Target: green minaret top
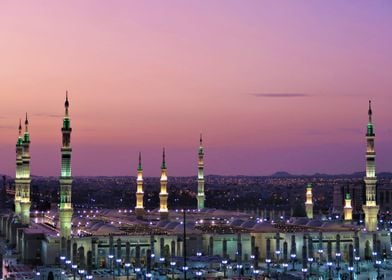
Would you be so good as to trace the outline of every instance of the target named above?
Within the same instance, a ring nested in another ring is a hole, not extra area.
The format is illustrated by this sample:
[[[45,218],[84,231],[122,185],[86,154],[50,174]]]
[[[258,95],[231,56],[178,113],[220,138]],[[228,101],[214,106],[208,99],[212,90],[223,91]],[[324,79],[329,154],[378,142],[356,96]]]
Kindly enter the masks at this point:
[[[27,114],[26,112],[25,125],[25,129],[24,138],[24,142],[30,142],[29,134],[28,129],[28,127],[29,123]]]
[[[139,158],[138,171],[142,171],[142,165],[141,156],[141,152],[139,152]]]
[[[65,106],[65,114],[63,122],[63,129],[70,129],[70,122],[68,110],[69,106],[68,95],[68,91],[66,91],[66,98],[64,106]]]
[[[371,104],[371,100],[369,100],[369,104],[368,115],[369,118],[367,128],[367,132],[366,136],[375,136],[374,131],[372,120],[372,113]]]
[[[308,183],[307,186],[307,188],[312,188],[312,184],[310,183]]]
[[[165,148],[163,148],[163,155],[161,169],[166,169],[165,153]]]
[[[18,146],[22,145],[23,140],[22,135],[22,131],[21,118],[19,122],[18,132],[18,136],[17,145],[20,145]]]
[[[351,199],[350,193],[346,193],[346,198],[347,200]]]
[[[203,155],[204,154],[203,145],[202,135],[200,132],[200,140],[199,151],[199,155]]]

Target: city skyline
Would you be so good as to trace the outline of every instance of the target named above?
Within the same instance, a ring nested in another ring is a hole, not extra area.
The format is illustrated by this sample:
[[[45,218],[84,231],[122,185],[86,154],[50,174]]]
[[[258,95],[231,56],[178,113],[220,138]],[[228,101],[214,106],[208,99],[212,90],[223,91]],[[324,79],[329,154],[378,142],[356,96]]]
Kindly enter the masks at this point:
[[[389,124],[392,114],[389,108],[391,82],[388,70],[392,69],[391,38],[389,34],[391,4],[385,0],[370,4],[363,1],[331,2],[327,5],[305,2],[285,3],[251,2],[247,5],[229,1],[204,3],[174,1],[167,5],[161,3],[127,2],[106,3],[98,2],[82,2],[53,3],[44,1],[45,5],[39,6],[32,3],[0,3],[0,30],[6,43],[0,46],[1,66],[0,141],[0,173],[14,174],[15,146],[19,121],[27,111],[29,115],[31,142],[31,170],[33,175],[59,176],[62,114],[65,91],[69,90],[73,151],[73,175],[136,175],[139,151],[142,152],[144,175],[158,177],[160,173],[161,151],[165,146],[169,176],[196,176],[199,133],[203,133],[205,153],[205,174],[238,175],[268,175],[280,170],[296,174],[329,173],[350,173],[366,169],[363,154],[366,147],[367,102],[370,98],[373,103],[378,171],[392,171],[392,130]]]

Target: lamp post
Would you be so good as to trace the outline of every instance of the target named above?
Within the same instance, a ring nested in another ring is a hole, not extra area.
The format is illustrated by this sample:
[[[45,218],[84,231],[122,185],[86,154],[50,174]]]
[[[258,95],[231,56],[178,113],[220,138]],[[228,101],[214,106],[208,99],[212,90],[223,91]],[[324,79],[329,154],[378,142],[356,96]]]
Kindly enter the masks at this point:
[[[227,262],[229,262],[225,259],[221,261],[222,263],[224,274],[224,278],[228,277],[227,276],[226,274],[227,270]]]
[[[331,280],[332,280],[332,262],[327,262],[328,270],[328,276],[329,274],[328,279]]]
[[[376,262],[377,272],[377,277],[376,278],[377,280],[380,279],[380,272],[381,260],[376,260],[375,264]]]
[[[258,269],[254,269],[253,271],[254,277],[254,279],[257,279],[258,275],[260,271]]]
[[[296,254],[291,254],[290,256],[292,264],[292,269],[290,270],[295,271],[295,262]]]
[[[83,274],[84,276],[85,270],[84,269],[80,269],[79,271],[78,269],[78,273],[80,277],[80,280],[84,279],[83,278]]]
[[[60,268],[64,267],[63,266],[64,263],[65,265],[65,261],[66,257],[64,256],[60,256]]]
[[[73,276],[73,280],[77,279],[76,278],[77,265],[76,264],[72,264]]]
[[[267,276],[271,275],[270,274],[270,267],[271,259],[266,259],[267,267]]]
[[[121,259],[116,259],[117,266],[118,272],[118,276],[120,276],[121,272],[120,274],[121,270],[120,272],[121,268],[120,266],[121,262]]]
[[[139,279],[139,273],[141,270],[141,268],[137,267],[135,268],[136,280]]]
[[[242,264],[237,264],[238,275],[240,279],[241,276]]]
[[[129,275],[130,263],[125,263],[125,267],[126,271],[127,280],[129,280]]]
[[[312,264],[314,260],[313,257],[309,257],[308,259],[309,265],[309,274],[311,277],[312,271]]]
[[[319,257],[319,263],[318,261],[319,266],[322,265],[322,259],[323,253],[323,249],[318,249]]]
[[[146,275],[146,279],[151,279],[152,277],[152,273],[151,272],[147,272]]]
[[[336,258],[337,267],[336,268],[338,275],[339,278],[340,266],[340,261],[341,253],[339,252],[335,254]]]
[[[66,269],[68,269],[71,263],[71,260],[67,260],[65,261],[66,265]]]
[[[360,257],[359,256],[355,256],[356,268],[356,272],[354,273],[359,274],[360,274],[360,266],[359,268]]]
[[[307,279],[307,268],[302,268],[301,270],[303,274],[303,279],[307,280],[305,279]]]
[[[113,261],[114,256],[110,254],[109,256],[108,254],[110,269],[110,271],[113,275],[113,280],[114,280],[115,277],[114,276]]]
[[[38,272],[37,270],[36,275],[37,280],[40,280],[40,275],[41,275],[39,271]]]
[[[91,275],[86,275],[86,279],[89,280],[93,279],[93,276]]]
[[[174,270],[176,263],[175,261],[171,261],[170,263],[171,267],[172,277],[171,279],[173,280],[174,278]]]

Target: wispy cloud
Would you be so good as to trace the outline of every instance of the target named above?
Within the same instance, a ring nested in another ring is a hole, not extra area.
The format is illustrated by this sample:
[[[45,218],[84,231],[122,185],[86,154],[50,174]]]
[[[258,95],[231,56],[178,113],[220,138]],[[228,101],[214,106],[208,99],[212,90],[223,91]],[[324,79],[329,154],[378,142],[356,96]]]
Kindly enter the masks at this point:
[[[271,98],[292,98],[307,97],[311,96],[311,95],[303,93],[252,93],[250,94],[256,97]]]
[[[61,118],[62,116],[61,114],[57,114],[43,113],[36,113],[32,115],[34,116],[41,117],[56,118]]]

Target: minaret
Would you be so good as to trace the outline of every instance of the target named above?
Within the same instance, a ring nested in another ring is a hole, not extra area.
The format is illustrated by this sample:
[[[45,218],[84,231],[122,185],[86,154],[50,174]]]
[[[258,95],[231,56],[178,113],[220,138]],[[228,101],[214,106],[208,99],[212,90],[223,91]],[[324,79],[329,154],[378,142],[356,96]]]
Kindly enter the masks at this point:
[[[20,217],[21,213],[21,205],[20,207],[21,194],[23,171],[23,162],[22,158],[23,150],[23,144],[22,129],[21,120],[20,120],[18,129],[19,133],[16,145],[16,166],[15,187],[15,198],[14,202],[15,206],[15,216]]]
[[[346,193],[345,199],[344,214],[344,220],[347,221],[351,221],[352,219],[352,211],[353,211],[351,203],[351,197],[349,193]]]
[[[160,183],[161,187],[159,196],[160,198],[160,209],[159,209],[161,221],[168,218],[168,209],[167,202],[168,198],[167,187],[167,171],[165,159],[165,149],[163,149],[163,158],[161,168],[161,174]]]
[[[366,137],[367,142],[366,159],[366,177],[364,178],[366,191],[366,201],[364,206],[363,204],[363,209],[365,216],[365,226],[368,231],[377,231],[377,216],[379,209],[379,207],[376,202],[376,185],[377,181],[375,169],[375,157],[376,155],[374,147],[374,141],[375,137],[373,125],[372,120],[372,115],[371,102],[369,99],[368,120],[367,130]]]
[[[202,143],[202,136],[200,133],[200,142],[198,154],[198,190],[197,199],[198,209],[203,209],[204,207],[205,196],[204,191],[204,151]]]
[[[306,214],[309,219],[313,219],[313,209],[312,192],[312,185],[309,183],[306,188],[306,199],[305,206]]]
[[[21,182],[22,182],[20,202],[21,212],[21,223],[27,226],[30,222],[30,209],[31,205],[30,196],[30,186],[31,182],[30,173],[30,155],[29,151],[30,143],[30,138],[28,130],[29,121],[28,123],[27,113],[26,112],[25,126],[25,130],[23,140],[23,144],[22,163],[23,161],[22,170],[22,175]]]
[[[70,124],[70,120],[68,111],[69,105],[68,96],[68,92],[66,92],[65,111],[65,115],[63,119],[62,136],[61,161],[60,191],[59,222],[60,220],[60,237],[62,238],[69,239],[71,235],[71,223],[73,212],[72,204],[71,200],[72,188],[71,160],[71,155],[72,151],[71,144],[71,133],[72,129]]]
[[[144,194],[143,189],[143,176],[142,174],[143,172],[141,160],[141,153],[139,153],[139,162],[137,172],[137,183],[136,200],[136,204],[135,211],[136,215],[138,218],[142,218],[144,214],[143,197]]]

